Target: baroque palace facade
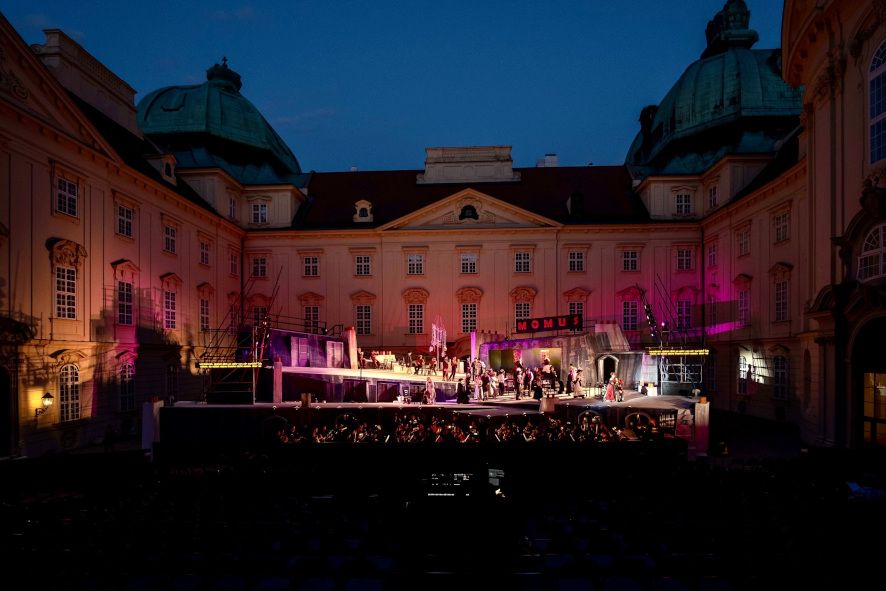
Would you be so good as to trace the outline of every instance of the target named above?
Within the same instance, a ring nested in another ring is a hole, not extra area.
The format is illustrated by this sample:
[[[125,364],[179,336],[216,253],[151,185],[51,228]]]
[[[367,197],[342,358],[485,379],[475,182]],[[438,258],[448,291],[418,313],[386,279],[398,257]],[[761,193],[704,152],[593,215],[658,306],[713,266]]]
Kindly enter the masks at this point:
[[[200,400],[203,382],[195,365],[213,329],[270,315],[313,333],[353,325],[363,350],[426,351],[433,321],[442,320],[457,351],[473,330],[509,336],[519,318],[581,314],[588,332],[616,325],[635,352],[658,345],[643,308],[670,322],[672,341],[709,347],[702,387],[717,408],[795,423],[809,444],[846,447],[886,444],[886,356],[879,354],[875,336],[886,330],[886,191],[880,183],[886,152],[886,2],[786,0],[781,51],[753,49],[756,38],[743,0],[728,0],[707,26],[707,48],[658,104],[642,109],[639,133],[620,166],[560,167],[551,155],[532,168],[514,168],[508,146],[427,149],[424,170],[304,173],[292,152],[241,92],[241,77],[224,63],[209,68],[205,84],[157,89],[134,104],[135,91],[60,30],[47,30],[45,43],[28,47],[4,18],[0,22],[0,456],[24,455],[93,444],[110,428],[137,433],[142,402],[157,399]]]

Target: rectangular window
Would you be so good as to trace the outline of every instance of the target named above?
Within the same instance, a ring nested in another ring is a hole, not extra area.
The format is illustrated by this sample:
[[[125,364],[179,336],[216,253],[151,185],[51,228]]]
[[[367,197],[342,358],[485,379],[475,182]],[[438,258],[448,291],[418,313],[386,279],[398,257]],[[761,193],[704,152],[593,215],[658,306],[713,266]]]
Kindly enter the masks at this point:
[[[718,203],[718,188],[715,184],[708,189],[709,208],[713,209],[713,208],[717,207]]]
[[[870,141],[871,163],[878,162],[886,157],[886,118],[882,118],[870,125]],[[882,78],[886,81],[886,77],[877,77]]]
[[[304,256],[303,259],[303,265],[304,271],[303,275],[306,277],[319,277],[319,256]]]
[[[789,230],[790,212],[784,212],[774,216],[773,220],[775,233],[775,242],[781,242],[789,239]]]
[[[715,242],[708,245],[707,250],[707,263],[709,268],[717,267],[718,261],[718,244]]]
[[[253,203],[251,207],[251,224],[266,224],[268,221],[268,207],[266,203]]]
[[[319,306],[312,305],[304,307],[304,314],[305,332],[316,334],[319,333]]]
[[[531,253],[527,251],[518,251],[514,253],[514,267],[515,273],[531,273]]]
[[[739,232],[737,237],[738,245],[738,255],[741,256],[748,255],[750,252],[750,230],[746,229]]]
[[[235,220],[237,219],[237,200],[233,197],[229,199],[229,210],[228,214],[230,219]]]
[[[638,252],[634,250],[627,250],[623,252],[623,271],[638,271]]]
[[[632,331],[636,331],[638,328],[638,301],[623,301],[623,330]]]
[[[584,302],[569,302],[568,305],[569,315],[575,315],[584,316]],[[577,332],[582,330],[582,328],[577,328],[573,331]]]
[[[235,276],[239,276],[239,256],[235,253],[229,253],[229,271],[231,275]]]
[[[477,255],[473,253],[465,253],[461,254],[460,261],[460,268],[462,274],[477,274]]]
[[[462,333],[469,333],[477,330],[477,303],[464,303],[461,305]]]
[[[355,274],[358,276],[371,276],[371,257],[368,255],[356,255],[355,258]]]
[[[117,322],[121,325],[133,325],[133,287],[132,283],[120,281],[117,284],[117,297],[118,317]]]
[[[788,281],[776,281],[774,286],[775,302],[775,320],[776,322],[788,320]]]
[[[171,253],[176,253],[176,247],[177,229],[168,225],[164,225],[164,251]]]
[[[176,329],[176,293],[172,291],[164,291],[164,329]]]
[[[267,257],[252,257],[252,276],[258,278],[267,277]]]
[[[254,306],[253,309],[253,325],[257,326],[261,325],[268,313],[267,308],[262,306]]]
[[[570,251],[568,254],[568,268],[569,272],[584,272],[585,268],[584,251]]]
[[[788,386],[789,382],[788,359],[784,356],[779,355],[773,358],[773,394],[776,399],[785,400],[788,398]]]
[[[76,268],[59,266],[56,269],[56,317],[64,319],[76,319]]]
[[[56,204],[56,211],[76,218],[78,214],[78,189],[77,184],[68,180],[61,176],[57,176]]]
[[[691,249],[678,249],[677,254],[677,270],[692,270],[692,253]]]
[[[60,419],[61,423],[80,419],[80,395],[79,372],[77,368],[73,365],[66,365],[61,368],[59,378]]]
[[[424,255],[420,254],[408,254],[407,259],[407,274],[412,275],[420,275],[424,274]]]
[[[199,308],[200,306],[199,314],[200,330],[205,331],[209,330],[210,326],[209,300],[205,298],[201,298],[199,301]]]
[[[676,215],[681,216],[688,216],[692,214],[692,199],[690,194],[677,194],[675,199],[676,205]]]
[[[424,333],[424,304],[408,304],[408,330],[409,334],[420,334]]]
[[[717,309],[717,299],[713,296],[708,296],[708,325],[712,327],[716,325],[718,320]]]
[[[129,411],[134,410],[135,406],[134,385],[134,367],[132,363],[126,363],[121,366],[120,375],[119,393],[120,395],[120,411]]]
[[[527,319],[531,317],[531,304],[528,302],[516,302],[515,305],[515,326],[519,321]]]
[[[738,394],[744,395],[748,394],[748,380],[750,376],[747,362],[744,357],[740,355],[738,361]]]
[[[690,300],[677,300],[677,324],[678,330],[686,330],[691,328],[691,321],[692,305]]]
[[[210,261],[210,247],[209,243],[204,241],[200,241],[200,264],[205,265],[209,265]]]
[[[738,293],[738,323],[740,327],[745,327],[750,325],[750,294],[749,290],[740,290]]]
[[[355,314],[356,316],[356,335],[372,335],[372,310],[371,305],[365,304],[360,304],[356,306]]]
[[[133,209],[122,205],[117,205],[117,234],[130,238],[133,237],[133,225],[134,213]]]

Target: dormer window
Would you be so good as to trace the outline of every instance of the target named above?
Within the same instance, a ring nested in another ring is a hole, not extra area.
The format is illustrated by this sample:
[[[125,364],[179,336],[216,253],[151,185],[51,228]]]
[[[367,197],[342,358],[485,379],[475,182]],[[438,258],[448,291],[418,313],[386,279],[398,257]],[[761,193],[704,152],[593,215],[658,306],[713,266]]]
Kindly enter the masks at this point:
[[[372,208],[371,202],[364,200],[360,200],[355,203],[355,213],[353,217],[353,221],[359,223],[367,223],[373,221]]]
[[[459,216],[459,220],[471,219],[475,220],[479,220],[479,216],[476,208],[472,205],[465,205],[462,209]]]

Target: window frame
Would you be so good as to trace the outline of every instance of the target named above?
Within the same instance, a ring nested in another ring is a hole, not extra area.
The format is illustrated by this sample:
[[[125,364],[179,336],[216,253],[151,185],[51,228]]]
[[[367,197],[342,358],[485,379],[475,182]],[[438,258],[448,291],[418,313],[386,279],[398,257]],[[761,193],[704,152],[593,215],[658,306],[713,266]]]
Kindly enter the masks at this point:
[[[884,41],[873,54],[867,73],[867,95],[868,107],[866,111],[868,140],[867,145],[869,165],[875,165],[886,159],[886,41]],[[878,108],[882,108],[880,112],[874,112]]]
[[[622,251],[622,272],[635,272],[639,271],[639,251],[634,249],[627,249]]]
[[[528,250],[514,250],[514,273],[524,274],[528,274],[532,272],[532,251]]]
[[[586,269],[585,264],[585,252],[582,250],[569,250],[567,253],[567,268],[569,273],[584,273]]]
[[[78,299],[77,295],[78,281],[78,271],[77,267],[59,264],[55,266],[55,288],[54,292],[55,296],[55,318],[66,320],[76,320]]]
[[[366,303],[355,304],[355,328],[357,336],[367,336],[372,334],[372,304]]]
[[[478,322],[478,304],[475,302],[463,302],[461,305],[461,332],[464,334],[468,334],[477,330]]]
[[[408,334],[424,334],[424,313],[425,303],[408,303],[407,308]]]
[[[302,262],[303,278],[316,278],[320,277],[320,259],[319,255],[302,255]]]
[[[254,255],[250,257],[251,265],[251,273],[250,277],[257,278],[268,278],[268,257],[265,255]]]
[[[354,255],[355,271],[355,276],[362,277],[367,277],[372,276],[372,256],[367,254],[358,254]]]
[[[177,319],[177,291],[173,289],[165,288],[163,290],[163,328],[166,330],[177,330],[178,326]]]
[[[269,217],[269,210],[267,202],[254,202],[250,204],[250,225],[267,225]]]
[[[473,275],[478,273],[478,255],[475,253],[470,253],[464,252],[460,254],[460,274],[468,274]]]
[[[622,329],[625,331],[639,331],[639,304],[638,300],[632,299],[627,299],[622,301]]]
[[[127,361],[121,364],[118,373],[119,384],[118,391],[118,402],[120,411],[125,412],[135,410],[135,382],[134,384],[135,370],[133,361]]]
[[[79,219],[80,205],[80,187],[79,179],[74,175],[59,171],[55,175],[55,181],[53,187],[54,196],[53,205],[53,212],[75,219]],[[64,191],[60,186],[61,182],[65,184]],[[71,177],[78,179],[72,181]],[[69,190],[73,187],[73,193]]]
[[[124,326],[132,326],[134,319],[134,286],[132,282],[122,280],[118,280],[116,292],[117,300],[117,324]],[[128,285],[128,289],[123,287]]]
[[[116,227],[116,235],[131,239],[134,238],[134,226],[135,210],[134,208],[122,203],[116,203],[116,218],[117,222]]]
[[[68,363],[59,368],[58,382],[59,404],[59,421],[63,423],[79,420],[81,418],[80,375],[80,371],[76,364]]]
[[[424,275],[424,267],[425,255],[422,253],[407,253],[407,275]]]

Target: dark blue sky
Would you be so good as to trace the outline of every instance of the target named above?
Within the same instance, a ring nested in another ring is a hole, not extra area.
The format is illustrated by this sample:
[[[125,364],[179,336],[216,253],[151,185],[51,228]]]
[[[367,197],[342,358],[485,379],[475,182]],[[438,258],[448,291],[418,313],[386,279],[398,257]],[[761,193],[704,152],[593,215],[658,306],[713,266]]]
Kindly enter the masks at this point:
[[[0,9],[28,43],[42,42],[44,28],[61,28],[138,91],[137,100],[158,87],[203,82],[206,69],[224,56],[243,79],[242,93],[257,106],[293,150],[305,170],[389,169],[422,168],[426,146],[511,145],[517,166],[531,166],[547,152],[558,153],[562,165],[620,164],[638,128],[637,118],[643,105],[658,103],[688,65],[698,58],[705,46],[705,24],[723,6],[724,0],[448,1],[354,1],[322,0],[129,2],[123,1],[18,0],[0,2]],[[781,0],[746,0],[761,48],[780,47]]]

